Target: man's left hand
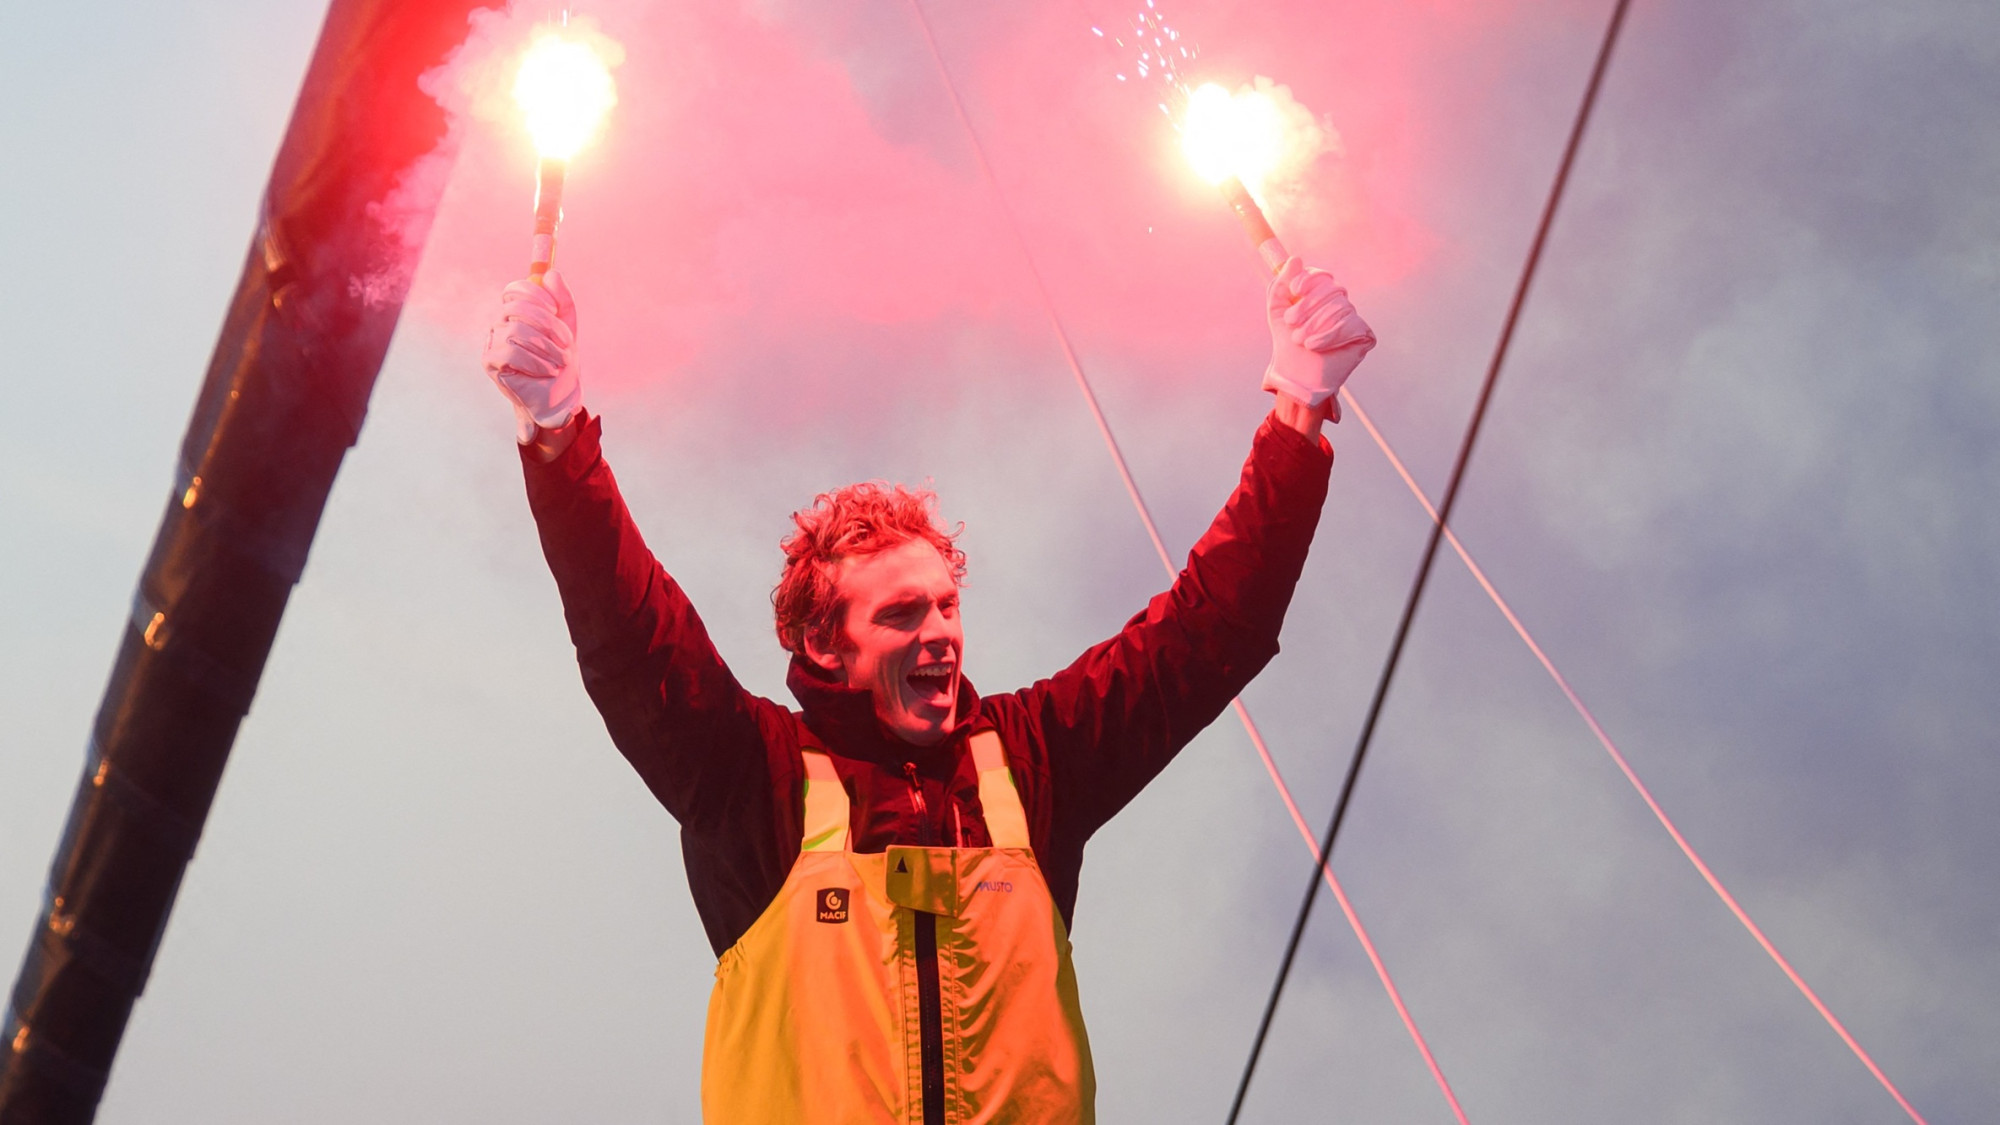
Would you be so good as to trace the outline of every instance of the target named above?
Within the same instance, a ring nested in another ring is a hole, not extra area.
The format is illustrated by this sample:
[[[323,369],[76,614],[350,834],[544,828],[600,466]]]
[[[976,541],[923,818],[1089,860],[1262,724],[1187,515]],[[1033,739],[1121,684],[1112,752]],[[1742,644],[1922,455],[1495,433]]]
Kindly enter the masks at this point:
[[[1377,343],[1374,335],[1329,272],[1306,267],[1300,258],[1292,257],[1285,262],[1267,291],[1267,320],[1273,343],[1273,357],[1263,379],[1263,387],[1316,408],[1333,398],[1363,357]],[[1330,408],[1330,417],[1338,422],[1340,415],[1337,400]]]

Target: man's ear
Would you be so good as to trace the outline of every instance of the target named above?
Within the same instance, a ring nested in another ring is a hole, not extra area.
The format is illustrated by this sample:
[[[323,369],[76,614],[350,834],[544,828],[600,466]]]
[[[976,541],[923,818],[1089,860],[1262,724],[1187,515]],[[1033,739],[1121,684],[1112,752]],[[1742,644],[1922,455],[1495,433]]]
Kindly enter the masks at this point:
[[[809,662],[829,673],[838,681],[844,683],[846,678],[844,668],[838,654],[822,646],[812,630],[808,630],[802,638],[803,654]]]

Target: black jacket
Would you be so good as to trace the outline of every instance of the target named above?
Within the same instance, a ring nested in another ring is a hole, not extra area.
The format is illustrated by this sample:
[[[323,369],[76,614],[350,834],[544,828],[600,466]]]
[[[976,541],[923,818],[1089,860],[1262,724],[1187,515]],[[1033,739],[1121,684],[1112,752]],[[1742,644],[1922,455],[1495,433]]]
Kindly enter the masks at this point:
[[[587,687],[615,743],[682,828],[684,860],[699,913],[717,955],[735,943],[775,897],[799,852],[802,812],[801,724],[827,745],[852,802],[851,848],[875,853],[892,844],[987,846],[987,835],[965,737],[981,728],[999,731],[1023,802],[1035,853],[1066,924],[1071,922],[1085,842],[1212,720],[1276,653],[1282,619],[1308,552],[1327,488],[1332,450],[1268,419],[1257,433],[1237,488],[1191,554],[1176,582],[1119,631],[1049,678],[1011,693],[984,697],[962,682],[955,735],[933,748],[913,747],[881,729],[867,692],[834,684],[810,664],[794,658],[787,681],[801,713],[745,691],[720,659],[691,603],[645,546],[600,450],[600,421],[591,417],[569,450],[545,466],[523,455],[529,498]],[[912,785],[922,788],[921,817]]]

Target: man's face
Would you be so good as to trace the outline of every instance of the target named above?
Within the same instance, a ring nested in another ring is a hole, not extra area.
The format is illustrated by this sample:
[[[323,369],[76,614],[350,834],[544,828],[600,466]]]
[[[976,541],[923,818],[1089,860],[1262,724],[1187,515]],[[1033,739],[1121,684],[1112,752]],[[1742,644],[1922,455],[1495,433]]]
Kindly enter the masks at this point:
[[[871,691],[878,719],[891,733],[917,746],[936,745],[950,734],[954,725],[963,639],[959,614],[959,592],[948,564],[935,547],[923,540],[911,540],[875,554],[843,558],[835,575],[836,588],[848,606],[844,626],[848,643],[829,652],[808,640],[807,655],[817,665],[840,676],[846,685]]]

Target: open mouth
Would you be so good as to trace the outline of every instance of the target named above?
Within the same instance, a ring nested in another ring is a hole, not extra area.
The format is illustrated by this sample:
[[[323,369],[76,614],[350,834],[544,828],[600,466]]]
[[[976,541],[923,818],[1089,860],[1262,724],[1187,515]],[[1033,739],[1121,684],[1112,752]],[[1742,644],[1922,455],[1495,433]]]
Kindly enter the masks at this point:
[[[955,663],[944,662],[919,667],[910,672],[905,678],[911,692],[919,702],[943,706],[950,698],[956,670]]]

